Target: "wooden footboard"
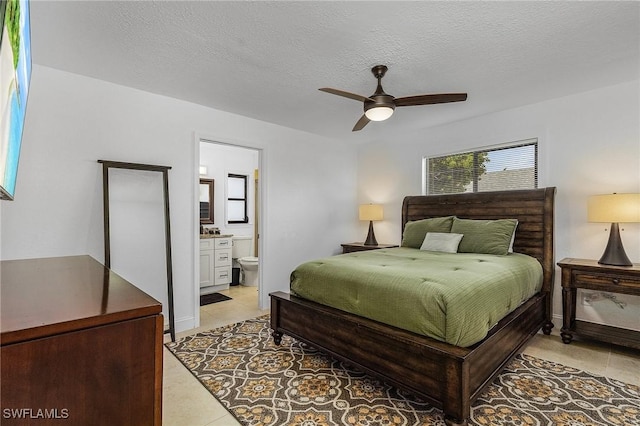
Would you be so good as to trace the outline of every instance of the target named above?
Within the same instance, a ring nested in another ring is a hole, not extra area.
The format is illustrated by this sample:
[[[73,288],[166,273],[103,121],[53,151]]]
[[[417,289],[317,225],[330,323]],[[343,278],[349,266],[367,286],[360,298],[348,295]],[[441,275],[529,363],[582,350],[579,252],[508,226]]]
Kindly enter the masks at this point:
[[[462,425],[467,423],[471,404],[532,335],[536,333],[545,323],[545,302],[543,294],[535,296],[499,323],[485,340],[469,348],[461,348],[290,295],[286,293],[278,292],[271,294],[271,326],[275,341],[278,345],[283,334],[289,335],[362,370],[384,381],[407,391],[444,410],[447,425]]]

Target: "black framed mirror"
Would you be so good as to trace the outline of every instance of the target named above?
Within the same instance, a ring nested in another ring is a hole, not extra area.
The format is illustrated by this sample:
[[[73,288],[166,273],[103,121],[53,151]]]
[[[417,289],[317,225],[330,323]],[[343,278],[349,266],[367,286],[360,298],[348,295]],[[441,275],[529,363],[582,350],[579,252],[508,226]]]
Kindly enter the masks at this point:
[[[200,224],[214,224],[214,179],[210,179],[200,178],[199,192],[200,220]]]

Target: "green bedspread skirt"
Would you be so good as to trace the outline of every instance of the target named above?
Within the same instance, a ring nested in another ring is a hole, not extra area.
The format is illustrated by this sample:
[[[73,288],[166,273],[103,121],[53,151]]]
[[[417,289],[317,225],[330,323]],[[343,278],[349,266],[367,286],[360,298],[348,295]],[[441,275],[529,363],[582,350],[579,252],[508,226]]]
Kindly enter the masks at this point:
[[[458,346],[467,347],[479,342],[498,321],[540,290],[543,277],[541,266],[537,260],[526,255],[513,253],[503,256],[465,253],[441,253],[408,248],[393,248],[352,253],[306,262],[291,273],[291,290],[297,296]]]

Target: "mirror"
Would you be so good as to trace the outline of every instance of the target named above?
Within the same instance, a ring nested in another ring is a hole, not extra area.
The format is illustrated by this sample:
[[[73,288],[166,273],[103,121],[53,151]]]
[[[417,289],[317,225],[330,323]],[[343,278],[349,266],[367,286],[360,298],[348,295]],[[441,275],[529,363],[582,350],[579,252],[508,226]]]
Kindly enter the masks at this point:
[[[214,224],[214,179],[208,179],[200,178],[199,193],[200,217],[200,224]]]

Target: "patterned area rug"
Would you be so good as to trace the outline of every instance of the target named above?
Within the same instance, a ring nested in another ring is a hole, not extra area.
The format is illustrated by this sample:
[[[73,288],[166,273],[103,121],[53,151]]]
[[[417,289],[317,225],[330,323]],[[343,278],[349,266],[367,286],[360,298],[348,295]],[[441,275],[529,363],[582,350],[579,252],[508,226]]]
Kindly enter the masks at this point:
[[[378,381],[287,336],[283,337],[281,346],[275,346],[270,335],[268,315],[184,338],[165,345],[243,425],[260,426],[274,425],[301,426],[355,425],[362,426],[385,425],[425,425],[445,426],[442,412],[406,393]],[[594,376],[580,370],[519,354],[472,406],[471,425],[551,425],[574,426],[609,425],[640,426],[640,387],[604,377]]]

